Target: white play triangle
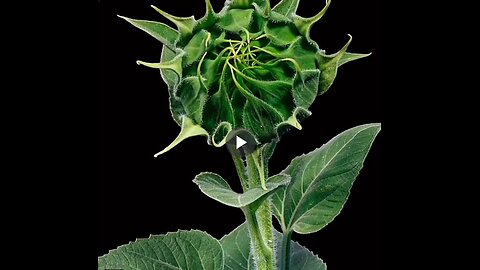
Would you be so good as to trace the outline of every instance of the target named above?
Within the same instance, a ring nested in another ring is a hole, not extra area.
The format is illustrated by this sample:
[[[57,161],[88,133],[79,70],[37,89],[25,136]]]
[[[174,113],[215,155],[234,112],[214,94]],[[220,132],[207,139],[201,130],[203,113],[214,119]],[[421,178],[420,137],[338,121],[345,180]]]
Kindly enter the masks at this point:
[[[247,142],[238,136],[236,136],[236,149],[238,149],[247,143]]]

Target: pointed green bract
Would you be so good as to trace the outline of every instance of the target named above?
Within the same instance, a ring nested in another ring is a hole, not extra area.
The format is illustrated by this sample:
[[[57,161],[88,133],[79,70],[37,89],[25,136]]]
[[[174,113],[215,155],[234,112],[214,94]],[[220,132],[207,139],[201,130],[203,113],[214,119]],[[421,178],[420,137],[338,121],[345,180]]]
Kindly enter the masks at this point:
[[[158,153],[154,155],[156,157],[167,152],[184,140],[191,137],[196,136],[203,135],[208,136],[208,132],[201,127],[201,126],[196,124],[189,118],[185,116],[182,119],[181,131],[180,132],[173,142],[164,149]]]
[[[193,32],[204,29],[208,28],[215,24],[218,18],[217,15],[214,10],[210,1],[211,0],[205,0],[206,6],[206,11],[204,16],[196,22]]]
[[[342,65],[355,60],[367,57],[371,55],[371,53],[365,54],[353,53],[345,52],[341,57],[338,63],[339,68]]]
[[[215,13],[212,5],[210,0],[205,0],[206,8],[206,13],[204,17],[205,18],[207,18],[211,16],[215,16]]]
[[[316,97],[327,91],[334,81],[339,66],[369,55],[352,53],[346,51],[350,41],[336,54],[326,55],[310,37],[311,28],[326,13],[331,1],[327,1],[324,7],[319,4],[319,14],[309,18],[301,18],[296,13],[299,4],[299,0],[283,0],[271,9],[269,0],[227,0],[222,10],[216,13],[209,0],[205,0],[205,14],[198,22],[192,17],[176,17],[154,7],[158,12],[177,26],[178,31],[160,23],[125,19],[165,43],[159,63],[137,62],[140,64],[159,69],[163,80],[168,84],[170,109],[177,124],[182,125],[183,117],[190,119],[204,131],[208,133],[208,143],[217,147],[223,146],[229,132],[235,129],[243,128],[249,130],[260,144],[264,144],[279,140],[282,134],[293,129],[302,130],[301,120],[311,115],[309,108],[314,102]]]
[[[310,42],[314,42],[310,39],[310,32],[313,25],[314,24],[321,19],[328,9],[329,5],[330,7],[331,0],[327,0],[325,7],[316,15],[312,17],[308,18],[304,18],[299,16],[298,15],[294,16],[293,21],[294,23],[297,27],[298,31],[306,37]]]
[[[138,28],[144,31],[150,35],[158,40],[169,48],[174,50],[174,44],[178,36],[178,32],[170,27],[162,23],[158,22],[142,20],[138,20],[127,18],[128,17],[118,16],[125,20],[133,25]]]
[[[142,65],[148,67],[158,69],[168,69],[174,71],[178,76],[180,78],[182,73],[181,62],[182,61],[175,61],[160,63],[151,63],[138,60],[135,62],[139,65]]]
[[[318,95],[325,93],[330,87],[333,83],[337,73],[338,68],[341,64],[358,59],[369,55],[355,55],[347,54],[347,49],[350,44],[353,36],[349,35],[349,39],[342,49],[340,49],[337,53],[330,55],[326,55],[320,52],[317,55],[317,59],[321,72],[319,88]]]
[[[274,213],[281,225],[285,233],[293,231],[303,234],[313,233],[323,228],[339,214],[349,195],[352,185],[360,171],[373,142],[381,128],[380,124],[368,124],[353,128],[343,132],[321,147],[307,154],[295,158],[291,163],[282,173],[292,176],[288,187],[280,188],[272,196],[272,203],[274,207]]]
[[[163,61],[159,63],[152,63],[141,61],[139,61],[135,62],[139,65],[141,65],[146,66],[151,68],[166,69],[174,71],[178,77],[179,78],[183,77],[182,76],[182,60],[185,52],[181,52],[178,54],[172,59],[168,61]]]
[[[155,6],[152,5],[150,6],[167,19],[169,20],[176,25],[178,29],[182,36],[187,36],[191,34],[195,26],[196,22],[193,16],[187,17],[179,17],[171,15],[168,13],[163,11]]]
[[[224,270],[224,254],[220,242],[204,232],[193,230],[191,231],[180,231],[173,233],[169,233],[165,235],[151,236],[147,239],[139,239],[126,245],[121,246],[105,255],[98,258],[98,270],[110,270],[114,269],[131,270],[152,270],[156,269],[161,270]]]

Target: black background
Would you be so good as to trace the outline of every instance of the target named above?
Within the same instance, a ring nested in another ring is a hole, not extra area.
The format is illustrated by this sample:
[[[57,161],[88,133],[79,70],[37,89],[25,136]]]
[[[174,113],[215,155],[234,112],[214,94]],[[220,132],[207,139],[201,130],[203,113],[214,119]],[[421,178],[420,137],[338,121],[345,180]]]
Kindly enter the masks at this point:
[[[98,0],[98,25],[97,29],[98,77],[97,105],[98,109],[97,160],[98,169],[97,202],[97,255],[103,255],[109,250],[133,240],[180,229],[197,229],[206,231],[216,238],[220,238],[242,223],[244,219],[240,210],[225,206],[203,195],[191,181],[198,172],[209,171],[218,173],[235,186],[237,181],[234,168],[226,149],[207,145],[204,136],[187,139],[171,151],[157,158],[152,156],[171,142],[180,130],[171,117],[168,107],[168,93],[158,71],[135,65],[136,59],[154,63],[159,60],[161,46],[159,42],[115,16],[120,14],[128,17],[168,22],[149,6],[153,4],[174,15],[201,17],[204,13],[204,0],[151,1],[143,0]],[[325,16],[313,27],[311,36],[328,53],[336,52],[348,39],[347,33],[354,36],[349,52],[373,52],[372,56],[342,66],[335,82],[329,91],[317,99],[311,109],[313,115],[302,122],[303,131],[293,130],[282,137],[270,165],[271,173],[277,173],[287,166],[292,158],[315,149],[343,130],[365,123],[382,122],[382,25],[380,1],[333,1]],[[383,190],[387,179],[382,173],[382,132],[377,138],[366,161],[365,166],[353,187],[351,195],[341,214],[330,224],[318,233],[307,235],[294,234],[293,238],[320,256],[331,269],[341,270],[354,268],[383,269],[384,223]],[[305,17],[315,15],[323,6],[323,1],[302,0],[297,13]],[[211,0],[215,10],[219,12],[224,2]]]

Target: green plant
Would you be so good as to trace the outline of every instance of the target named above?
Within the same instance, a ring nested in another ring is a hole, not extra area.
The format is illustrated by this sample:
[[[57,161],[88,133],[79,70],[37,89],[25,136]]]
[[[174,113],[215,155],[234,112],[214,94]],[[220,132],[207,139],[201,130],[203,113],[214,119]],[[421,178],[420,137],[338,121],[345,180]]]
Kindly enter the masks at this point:
[[[138,240],[112,251],[98,259],[98,269],[120,268],[125,269],[258,269],[262,270],[285,269],[326,269],[324,262],[303,247],[291,241],[292,232],[307,234],[319,231],[339,214],[348,197],[351,187],[380,128],[380,124],[369,124],[356,127],[343,132],[321,147],[307,154],[295,158],[287,168],[277,175],[269,176],[268,163],[282,134],[292,128],[301,129],[300,121],[311,114],[308,109],[317,97],[327,91],[335,79],[338,67],[346,63],[369,55],[346,52],[351,40],[335,54],[327,55],[310,37],[310,28],[326,13],[331,1],[316,15],[306,19],[295,14],[300,0],[284,0],[271,9],[269,0],[227,0],[224,7],[219,13],[215,13],[209,0],[206,0],[206,15],[199,20],[189,17],[182,18],[171,15],[153,6],[158,12],[177,26],[177,30],[159,22],[123,18],[163,43],[160,63],[136,62],[142,65],[160,69],[161,75],[168,86],[170,97],[170,107],[173,118],[181,127],[180,133],[172,143],[155,156],[165,153],[183,140],[193,136],[206,136],[209,144],[219,147],[225,145],[228,135],[240,128],[248,130],[259,144],[256,150],[242,158],[238,152],[231,153],[244,192],[238,193],[232,190],[227,181],[217,174],[208,172],[201,173],[193,180],[206,195],[222,203],[242,210],[247,221],[218,241],[204,232],[196,231],[182,231]],[[277,233],[272,224],[273,215],[279,221],[282,231]]]

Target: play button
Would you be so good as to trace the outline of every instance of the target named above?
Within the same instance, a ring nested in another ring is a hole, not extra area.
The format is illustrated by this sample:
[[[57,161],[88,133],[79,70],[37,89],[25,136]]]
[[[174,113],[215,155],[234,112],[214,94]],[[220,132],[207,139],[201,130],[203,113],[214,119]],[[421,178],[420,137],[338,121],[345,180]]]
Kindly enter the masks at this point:
[[[238,136],[236,136],[236,149],[238,149],[247,143],[247,142],[240,137]]]
[[[242,129],[238,129],[231,131],[227,137],[227,141],[226,145],[228,150],[233,153],[237,154],[238,153],[243,157],[253,152],[257,148],[257,143],[254,137],[248,130]]]

